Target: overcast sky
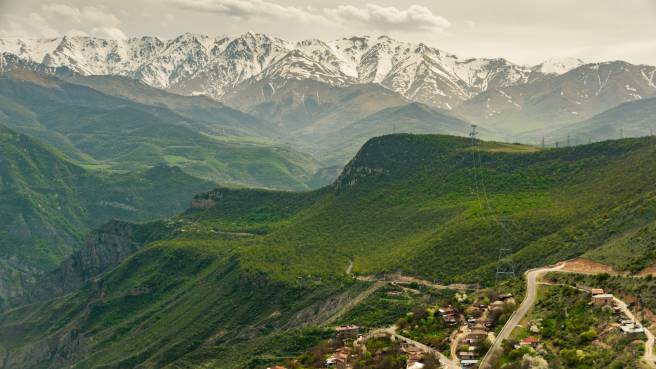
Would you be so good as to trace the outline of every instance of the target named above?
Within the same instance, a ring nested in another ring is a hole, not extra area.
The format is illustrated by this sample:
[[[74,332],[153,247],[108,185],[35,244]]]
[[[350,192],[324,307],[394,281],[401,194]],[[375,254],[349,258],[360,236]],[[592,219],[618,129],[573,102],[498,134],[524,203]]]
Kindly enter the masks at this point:
[[[385,34],[401,40],[425,43],[461,56],[482,57],[504,57],[519,63],[537,63],[547,58],[578,57],[588,61],[620,59],[635,63],[656,64],[656,0],[422,0],[400,1],[378,0],[140,0],[0,0],[0,37],[52,37],[65,34],[88,35],[111,38],[151,35],[169,38],[185,32],[219,35],[256,31],[291,40],[314,38],[330,40],[345,36],[366,34],[375,35]]]

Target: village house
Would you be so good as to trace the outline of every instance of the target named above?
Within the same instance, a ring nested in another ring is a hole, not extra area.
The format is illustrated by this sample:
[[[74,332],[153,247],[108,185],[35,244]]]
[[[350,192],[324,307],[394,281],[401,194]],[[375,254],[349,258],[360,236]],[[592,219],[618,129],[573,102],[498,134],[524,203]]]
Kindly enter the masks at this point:
[[[420,369],[424,367],[424,364],[420,362],[423,358],[423,353],[417,349],[415,349],[415,350],[407,352],[408,356],[406,368],[409,369]]]
[[[483,341],[487,338],[488,334],[487,331],[481,330],[472,330],[466,337],[464,341],[469,345],[478,343]]]
[[[508,294],[503,294],[498,296],[499,300],[504,301],[511,299],[514,297],[512,293],[506,293]]]
[[[535,348],[540,344],[540,340],[538,338],[534,337],[526,337],[520,341],[519,346],[529,346]]]
[[[346,325],[344,326],[339,326],[335,328],[336,334],[337,332],[337,337],[343,339],[356,339],[359,333],[359,326],[355,325]]]
[[[645,332],[644,327],[640,324],[636,322],[632,321],[624,323],[622,323],[621,328],[622,331],[627,334],[638,333],[643,333]]]
[[[596,306],[612,306],[614,300],[614,296],[611,294],[599,294],[597,295],[593,295],[592,298],[592,303]]]
[[[335,353],[330,356],[326,359],[325,363],[327,367],[333,367],[339,369],[344,369],[347,367],[350,350],[346,347],[343,347],[336,350]]]
[[[471,368],[477,365],[479,361],[480,360],[472,360],[468,359],[466,360],[461,360],[460,362],[462,369]]]
[[[605,294],[605,291],[603,289],[597,288],[592,288],[591,290],[591,294],[594,295],[600,295]]]
[[[459,316],[458,313],[453,307],[450,306],[446,308],[442,308],[438,309],[438,311],[440,315],[444,320],[446,322],[450,324],[456,324],[458,321]]]
[[[474,360],[478,358],[478,356],[475,352],[467,351],[463,351],[458,353],[458,357],[463,360]]]
[[[491,303],[488,308],[491,311],[500,310],[504,310],[505,308],[505,303],[502,301],[495,301]]]

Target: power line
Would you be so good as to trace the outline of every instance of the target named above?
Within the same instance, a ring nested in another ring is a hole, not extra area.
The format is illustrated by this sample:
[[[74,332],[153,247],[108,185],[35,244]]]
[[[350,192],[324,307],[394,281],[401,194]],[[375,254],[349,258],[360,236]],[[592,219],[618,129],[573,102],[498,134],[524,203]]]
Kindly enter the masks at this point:
[[[472,139],[473,150],[472,151],[473,157],[474,173],[475,189],[477,198],[482,211],[482,216],[484,220],[489,213],[490,216],[511,239],[518,241],[515,236],[497,216],[492,210],[491,202],[489,198],[485,184],[483,172],[482,156],[480,150],[480,143],[476,138],[477,136],[476,125],[472,125],[472,130],[469,135]],[[515,276],[514,267],[510,261],[505,261],[507,257],[512,254],[512,250],[501,246],[499,250],[499,258],[497,262],[497,271],[496,278],[497,282],[502,277],[508,275]],[[479,177],[480,179],[480,188],[482,191],[483,200],[481,200],[481,194],[479,191]]]

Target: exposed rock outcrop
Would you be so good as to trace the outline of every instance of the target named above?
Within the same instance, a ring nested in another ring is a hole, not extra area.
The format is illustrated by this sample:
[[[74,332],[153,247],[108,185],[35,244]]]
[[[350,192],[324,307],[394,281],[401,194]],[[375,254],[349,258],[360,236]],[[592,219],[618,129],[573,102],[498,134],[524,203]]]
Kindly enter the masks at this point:
[[[87,237],[81,249],[63,261],[59,268],[38,278],[34,285],[22,295],[12,300],[12,305],[20,305],[48,299],[77,290],[87,281],[111,269],[135,252],[143,245],[157,235],[161,235],[165,228],[161,223],[135,224],[127,222],[114,220],[106,224],[99,229],[90,233]]]

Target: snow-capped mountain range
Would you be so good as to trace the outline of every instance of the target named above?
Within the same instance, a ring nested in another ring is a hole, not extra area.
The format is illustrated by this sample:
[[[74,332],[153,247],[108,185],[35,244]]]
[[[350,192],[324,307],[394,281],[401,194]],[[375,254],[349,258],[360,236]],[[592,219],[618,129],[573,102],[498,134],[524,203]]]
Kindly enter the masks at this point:
[[[129,76],[151,86],[184,94],[204,94],[220,99],[241,83],[251,79],[268,82],[274,91],[288,79],[310,79],[338,86],[368,83],[378,83],[412,100],[449,110],[483,91],[512,86],[538,80],[546,76],[563,74],[583,64],[579,59],[551,60],[536,66],[517,65],[504,59],[485,59],[461,58],[426,45],[397,41],[385,36],[375,38],[369,36],[345,38],[330,42],[311,40],[291,42],[261,34],[248,32],[237,36],[212,37],[201,35],[185,34],[170,40],[164,40],[154,37],[143,37],[124,40],[110,40],[87,37],[67,37],[31,40],[9,39],[0,40],[0,52],[7,53],[0,60],[0,70],[11,54],[26,63],[40,63],[48,67],[66,67],[81,75],[114,75]]]

